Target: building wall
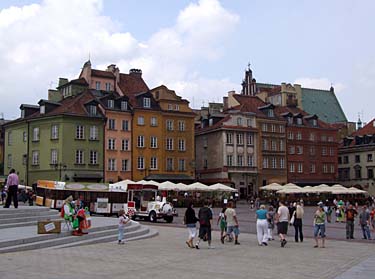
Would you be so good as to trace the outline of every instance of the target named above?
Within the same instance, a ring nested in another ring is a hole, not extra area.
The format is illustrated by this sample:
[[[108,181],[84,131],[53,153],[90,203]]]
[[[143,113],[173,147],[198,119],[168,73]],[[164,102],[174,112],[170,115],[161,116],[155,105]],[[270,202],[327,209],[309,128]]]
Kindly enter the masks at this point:
[[[115,129],[110,131],[108,123],[106,126],[105,131],[105,182],[115,182],[123,180],[132,178],[132,158],[131,154],[132,150],[132,117],[130,112],[119,112],[106,110],[107,124],[110,118],[115,120]],[[109,159],[116,159],[116,169],[113,171],[109,169]],[[129,141],[129,150],[122,150],[122,140],[126,140],[125,139]],[[109,150],[109,144],[108,146],[109,139],[115,139],[115,150]],[[123,172],[122,168],[122,160],[128,160],[128,170]],[[128,131],[123,130],[122,121],[128,121]]]

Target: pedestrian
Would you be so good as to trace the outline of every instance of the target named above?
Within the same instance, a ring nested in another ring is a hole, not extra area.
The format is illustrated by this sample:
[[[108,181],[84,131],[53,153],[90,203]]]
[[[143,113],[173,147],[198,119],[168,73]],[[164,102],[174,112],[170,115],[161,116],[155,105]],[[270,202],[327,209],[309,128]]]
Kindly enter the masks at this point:
[[[293,225],[295,229],[295,242],[298,242],[300,239],[300,242],[303,242],[303,222],[302,222],[304,214],[304,210],[299,201],[296,206],[296,209],[294,213],[295,216]]]
[[[197,233],[196,226],[197,221],[199,221],[197,217],[196,216],[195,211],[193,207],[193,203],[191,202],[190,201],[185,212],[184,219],[184,223],[186,226],[188,230],[189,236],[187,242],[186,240],[186,244],[191,248],[194,248],[194,243],[193,245],[194,237],[195,239]]]
[[[119,218],[118,221],[118,244],[125,244],[124,237],[125,225],[130,222],[130,218],[128,218],[125,214],[125,213],[124,209],[120,209],[118,213]]]
[[[316,243],[314,247],[314,248],[318,248],[319,247],[318,236],[320,235],[321,240],[322,244],[321,243],[321,248],[325,248],[325,237],[326,239],[325,230],[325,223],[326,215],[324,211],[324,207],[322,203],[319,203],[318,208],[314,215],[314,238]]]
[[[361,227],[363,234],[363,239],[371,240],[370,225],[370,214],[368,210],[366,205],[364,205],[360,214],[359,215],[359,223]]]
[[[260,205],[260,209],[257,210],[256,213],[257,222],[256,223],[257,234],[258,244],[260,246],[268,246],[268,242],[267,244],[268,238],[268,233],[267,210],[265,209],[265,205],[261,204],[263,205]]]
[[[268,239],[269,241],[274,240],[273,236],[274,224],[274,220],[275,212],[273,206],[269,206],[268,212],[267,213],[268,231]]]
[[[5,203],[6,199],[6,194],[7,196],[5,189],[2,189],[1,194],[1,200],[2,204]]]
[[[341,199],[338,203],[337,201],[336,219],[336,222],[340,222],[340,223],[344,222],[345,216],[344,203]]]
[[[354,239],[354,224],[355,218],[357,215],[358,214],[356,210],[354,209],[352,204],[349,204],[347,210],[345,211],[346,223],[346,238],[349,239]]]
[[[212,212],[210,208],[209,209],[209,204],[210,204],[208,200],[205,200],[204,205],[199,211],[198,213],[198,217],[200,225],[199,232],[199,238],[195,245],[196,249],[199,249],[200,240],[207,241],[208,243],[208,249],[213,248],[211,245],[211,238],[212,218]]]
[[[18,208],[18,195],[17,197],[19,180],[17,173],[16,175],[15,169],[11,169],[8,176],[6,185],[7,189],[7,195],[6,202],[4,208],[9,208],[11,204],[12,199],[13,201],[14,208]]]
[[[239,229],[239,224],[236,213],[235,209],[233,207],[233,201],[229,201],[228,206],[224,213],[226,222],[227,222],[227,235],[231,236],[232,232],[234,233],[235,241],[234,245],[239,245],[238,238],[240,232]]]
[[[370,214],[370,226],[375,232],[375,207],[373,206],[371,211]]]
[[[277,228],[278,234],[280,238],[281,247],[285,247],[286,243],[287,243],[286,236],[288,228],[289,218],[290,218],[288,209],[282,201],[279,202],[279,207],[277,213]]]
[[[220,235],[221,243],[224,244],[224,240],[226,235],[227,225],[225,218],[225,214],[224,213],[226,209],[226,206],[224,206],[219,214],[217,221],[217,225],[219,226],[220,230]]]

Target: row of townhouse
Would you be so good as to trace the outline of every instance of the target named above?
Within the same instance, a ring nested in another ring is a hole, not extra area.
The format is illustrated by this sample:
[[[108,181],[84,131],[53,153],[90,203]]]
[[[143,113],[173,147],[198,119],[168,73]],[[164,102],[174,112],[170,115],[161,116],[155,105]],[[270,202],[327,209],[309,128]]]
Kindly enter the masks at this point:
[[[60,79],[56,90],[48,90],[48,100],[40,100],[38,106],[25,104],[21,105],[21,117],[5,125],[5,172],[14,167],[19,174],[21,183],[30,184],[34,183],[39,179],[47,179],[67,181],[99,181],[114,182],[125,179],[139,180],[144,179],[186,181],[194,180],[194,114],[189,106],[189,102],[164,86],[160,86],[150,90],[144,81],[140,70],[133,69],[127,74],[121,73],[115,65],[111,65],[104,71],[91,68],[91,62],[87,61],[84,65],[79,77],[73,80]]]
[[[266,185],[273,182],[282,184],[290,182],[300,185],[314,185],[323,183],[334,184],[337,179],[337,157],[338,147],[337,130],[333,126],[322,121],[315,115],[311,115],[295,106],[276,106],[262,101],[259,97],[229,92],[218,111],[217,107],[221,104],[210,104],[206,112],[202,112],[195,131],[196,143],[196,152],[197,178],[206,183],[231,183],[240,192],[240,196],[244,197],[257,193],[259,186]]]

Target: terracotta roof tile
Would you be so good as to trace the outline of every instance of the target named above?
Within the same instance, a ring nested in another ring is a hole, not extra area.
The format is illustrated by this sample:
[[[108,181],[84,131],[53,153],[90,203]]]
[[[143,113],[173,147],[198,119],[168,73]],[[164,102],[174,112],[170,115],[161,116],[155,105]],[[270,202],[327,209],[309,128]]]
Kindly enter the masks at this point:
[[[130,74],[126,74],[120,73],[120,78],[119,85],[122,92],[130,97],[133,95],[140,93],[149,91],[149,89],[147,85],[144,80],[139,76]]]
[[[108,71],[105,71],[93,69],[92,68],[91,73],[92,76],[101,77],[114,79],[115,77],[113,73]]]

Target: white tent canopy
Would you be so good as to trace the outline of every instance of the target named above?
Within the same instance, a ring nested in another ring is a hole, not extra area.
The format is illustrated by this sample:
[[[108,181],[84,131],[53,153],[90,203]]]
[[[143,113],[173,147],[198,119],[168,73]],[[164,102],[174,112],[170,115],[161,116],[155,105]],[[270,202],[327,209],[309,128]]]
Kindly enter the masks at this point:
[[[216,183],[216,184],[208,186],[209,190],[215,191],[230,192],[237,192],[237,190],[226,185],[220,183]]]
[[[131,180],[127,179],[126,180],[120,181],[116,183],[112,184],[109,184],[109,190],[112,191],[127,191],[127,188],[128,184],[133,184],[137,183]]]
[[[208,186],[199,182],[197,182],[187,185],[187,190],[194,191],[209,191],[209,190]]]
[[[276,183],[272,183],[270,184],[259,188],[262,190],[269,191],[277,191],[283,189],[283,186],[279,185],[281,184]]]

